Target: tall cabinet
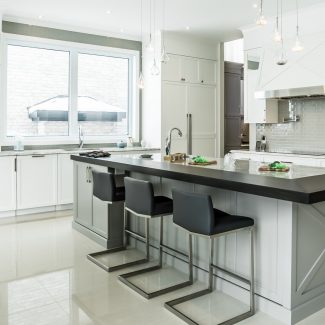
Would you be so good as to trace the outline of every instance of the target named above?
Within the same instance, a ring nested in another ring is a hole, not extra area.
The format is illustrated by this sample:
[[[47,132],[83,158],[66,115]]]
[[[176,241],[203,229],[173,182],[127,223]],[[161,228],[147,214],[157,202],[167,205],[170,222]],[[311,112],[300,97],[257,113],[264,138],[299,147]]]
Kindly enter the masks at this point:
[[[162,123],[161,127],[162,133],[162,148],[165,148],[165,139],[170,129],[177,126],[183,133],[183,137],[179,138],[176,134],[173,138],[171,152],[185,152],[189,153],[188,138],[191,134],[191,153],[214,157],[216,156],[216,104],[216,75],[217,61],[179,55],[170,54],[170,61],[162,66]]]

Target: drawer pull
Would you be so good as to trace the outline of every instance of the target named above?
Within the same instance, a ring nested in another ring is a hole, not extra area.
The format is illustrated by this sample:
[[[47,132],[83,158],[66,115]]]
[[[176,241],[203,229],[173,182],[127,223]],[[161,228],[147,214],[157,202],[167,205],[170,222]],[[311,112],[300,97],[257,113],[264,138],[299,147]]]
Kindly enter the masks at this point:
[[[33,157],[31,158],[44,158],[45,156],[46,155],[39,154],[35,154],[31,156]]]

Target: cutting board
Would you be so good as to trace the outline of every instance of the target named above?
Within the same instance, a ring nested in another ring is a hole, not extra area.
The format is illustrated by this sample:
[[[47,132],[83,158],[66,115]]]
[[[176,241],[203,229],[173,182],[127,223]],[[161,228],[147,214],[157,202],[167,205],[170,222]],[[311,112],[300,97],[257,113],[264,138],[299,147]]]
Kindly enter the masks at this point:
[[[189,165],[198,166],[206,166],[210,165],[217,164],[217,161],[215,160],[211,161],[205,162],[204,163],[200,163],[194,162],[192,161],[188,163]]]
[[[260,172],[287,172],[291,169],[288,167],[280,169],[271,168],[268,166],[261,166],[259,169]]]

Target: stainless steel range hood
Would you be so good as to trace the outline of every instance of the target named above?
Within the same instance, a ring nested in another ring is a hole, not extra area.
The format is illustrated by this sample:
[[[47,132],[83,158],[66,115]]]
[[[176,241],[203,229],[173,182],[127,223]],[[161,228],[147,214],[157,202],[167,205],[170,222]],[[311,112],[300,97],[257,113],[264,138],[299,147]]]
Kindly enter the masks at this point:
[[[255,98],[258,99],[287,99],[302,98],[306,98],[325,97],[325,85],[320,85],[322,86],[317,86],[298,88],[284,89],[274,90],[270,90],[256,91],[255,94]]]

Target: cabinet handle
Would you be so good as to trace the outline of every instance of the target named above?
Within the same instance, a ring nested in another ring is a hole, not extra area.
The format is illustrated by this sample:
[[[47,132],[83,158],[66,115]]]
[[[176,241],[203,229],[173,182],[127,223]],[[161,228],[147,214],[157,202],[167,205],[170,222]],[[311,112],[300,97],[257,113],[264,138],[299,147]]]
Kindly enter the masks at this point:
[[[201,83],[204,83],[204,80],[201,80]]]
[[[31,158],[44,158],[45,156],[46,155],[36,154],[31,156],[33,157]]]
[[[14,161],[14,171],[17,172],[17,156]]]
[[[186,79],[185,78],[181,78],[181,81],[186,81]]]
[[[88,182],[91,183],[92,183],[92,176],[91,169],[92,171],[91,167],[88,167],[89,172],[88,173],[89,179],[88,177]]]

